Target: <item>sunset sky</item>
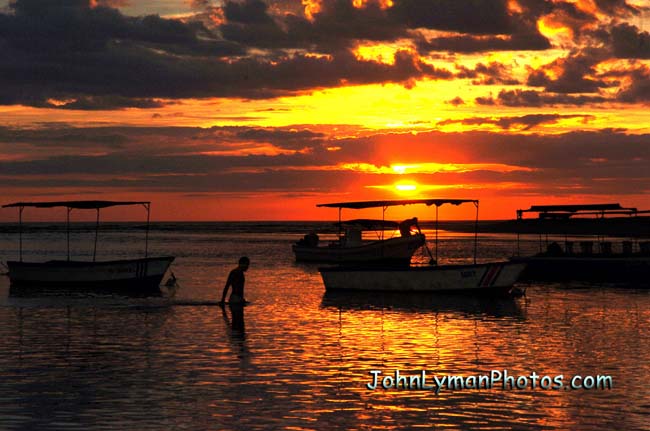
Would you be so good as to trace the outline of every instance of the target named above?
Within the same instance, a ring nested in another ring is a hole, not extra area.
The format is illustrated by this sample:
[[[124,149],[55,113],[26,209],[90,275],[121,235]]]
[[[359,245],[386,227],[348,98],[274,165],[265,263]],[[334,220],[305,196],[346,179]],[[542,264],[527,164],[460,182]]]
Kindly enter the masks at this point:
[[[152,200],[154,220],[249,220],[332,219],[336,210],[315,208],[316,203],[355,200],[434,197],[481,199],[481,219],[514,218],[516,209],[544,203],[620,203],[627,207],[650,208],[650,0],[165,0],[159,1],[113,0],[0,0],[0,178],[2,202],[72,199]],[[138,209],[107,212],[111,219],[133,219],[142,216]],[[28,219],[57,219],[61,214],[31,209]],[[473,218],[473,208],[448,210],[449,218]],[[2,209],[0,221],[15,221],[16,210]],[[425,210],[417,214],[426,220],[435,214]],[[411,214],[396,210],[394,217]]]

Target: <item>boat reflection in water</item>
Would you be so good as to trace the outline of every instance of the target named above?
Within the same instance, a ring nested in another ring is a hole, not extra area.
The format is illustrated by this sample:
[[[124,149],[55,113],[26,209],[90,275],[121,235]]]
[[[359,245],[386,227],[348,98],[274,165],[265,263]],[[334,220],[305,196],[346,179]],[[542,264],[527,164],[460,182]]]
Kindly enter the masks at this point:
[[[486,297],[448,293],[444,294],[428,292],[375,292],[353,291],[326,291],[322,297],[321,307],[333,307],[342,310],[387,310],[411,313],[432,312],[455,312],[467,315],[481,315],[493,317],[511,317],[525,319],[524,300],[510,297]]]
[[[142,285],[133,282],[122,285],[118,283],[102,286],[87,285],[75,286],[39,284],[21,285],[10,284],[8,292],[10,298],[32,298],[55,299],[58,297],[62,298],[98,300],[109,299],[114,297],[133,298],[157,298],[161,299],[168,296],[167,289],[163,289],[156,285],[146,284]]]

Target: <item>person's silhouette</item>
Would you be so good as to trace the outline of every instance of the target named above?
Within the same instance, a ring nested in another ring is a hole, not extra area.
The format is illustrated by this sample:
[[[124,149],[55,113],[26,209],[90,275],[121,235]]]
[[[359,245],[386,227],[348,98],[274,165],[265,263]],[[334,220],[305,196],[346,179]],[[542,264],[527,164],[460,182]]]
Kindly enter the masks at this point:
[[[229,300],[229,304],[245,304],[246,302],[244,296],[244,289],[245,279],[244,274],[250,266],[250,258],[244,256],[239,259],[238,266],[230,272],[223,291],[220,305],[226,304],[225,303],[226,296],[229,288],[232,287],[232,291]]]

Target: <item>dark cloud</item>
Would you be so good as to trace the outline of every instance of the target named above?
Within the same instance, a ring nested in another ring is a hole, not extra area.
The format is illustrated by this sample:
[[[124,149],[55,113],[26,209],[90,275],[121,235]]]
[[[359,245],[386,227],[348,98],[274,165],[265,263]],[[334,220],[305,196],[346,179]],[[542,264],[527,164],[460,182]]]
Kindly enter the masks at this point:
[[[551,48],[550,41],[538,31],[537,20],[545,13],[552,11],[555,6],[549,4],[547,8],[528,8],[524,3],[524,13],[516,13],[507,11],[507,5],[503,2],[474,2],[476,7],[481,12],[475,13],[476,19],[491,19],[489,10],[500,16],[504,14],[508,15],[508,24],[495,29],[491,32],[476,31],[468,21],[454,29],[459,34],[455,35],[434,37],[428,40],[422,38],[416,39],[416,44],[420,52],[445,51],[457,53],[471,53],[493,51],[543,50]],[[492,23],[499,26],[498,20]],[[540,1],[534,4],[539,5]]]
[[[124,7],[128,6],[132,0],[96,0],[96,4],[100,6],[115,8]]]
[[[382,9],[377,1],[369,1],[359,8],[354,7],[351,0],[330,0],[322,3],[321,11],[314,15],[314,21],[312,32],[320,37],[330,37],[378,41],[390,41],[407,35],[407,28],[403,23],[393,20],[387,10]],[[290,28],[304,28],[304,23],[290,22]]]
[[[267,23],[274,20],[267,14],[268,7],[266,3],[260,0],[246,0],[242,2],[227,1],[223,7],[225,17],[229,22],[244,23]]]
[[[42,128],[29,128],[25,129],[5,127],[0,126],[0,143],[15,144],[29,144],[38,147],[51,147],[55,148],[68,147],[88,147],[118,149],[122,149],[128,140],[127,136],[120,131],[113,129],[89,128],[81,129],[61,126],[57,126]]]
[[[285,150],[299,150],[308,152],[320,147],[320,143],[324,140],[325,134],[306,129],[298,130],[293,129],[251,128],[243,128],[233,134],[231,139],[234,141],[242,141],[246,143],[254,142],[261,143],[269,143]],[[220,137],[216,139],[224,139]]]
[[[180,75],[172,70],[184,65],[197,67],[197,63],[206,62],[205,56],[224,57],[244,53],[230,42],[222,41],[200,24],[188,24],[155,16],[127,17],[116,10],[104,6],[93,7],[86,1],[71,1],[49,2],[30,0],[18,0],[11,4],[14,13],[0,14],[0,44],[4,59],[0,63],[0,103],[9,104],[21,103],[36,106],[48,106],[48,99],[78,99],[72,103],[54,106],[77,109],[99,109],[117,107],[154,107],[160,104],[151,100],[125,101],[126,97],[148,99],[157,92],[144,96],[139,96],[127,90],[129,85],[140,85],[133,81],[155,83],[172,87],[181,82],[158,82],[163,79]]]
[[[550,106],[563,104],[572,105],[583,105],[589,103],[613,102],[630,103],[646,103],[648,99],[647,80],[648,74],[646,69],[631,66],[626,69],[617,69],[604,72],[598,70],[598,66],[613,58],[640,59],[650,58],[650,35],[629,24],[613,22],[613,24],[584,32],[585,37],[582,41],[589,41],[591,45],[586,45],[576,49],[565,57],[559,58],[535,70],[530,71],[526,84],[532,87],[544,87],[544,92],[529,90],[517,90],[513,92],[501,92],[497,101],[482,98],[476,99],[479,104],[499,103],[510,106]],[[639,12],[622,1],[606,1],[597,5],[605,12],[622,15]],[[620,87],[618,93],[615,98],[605,98],[600,91],[608,87]],[[582,16],[580,12],[575,15],[575,19],[587,21],[587,17]],[[570,11],[573,6],[565,6],[562,10]],[[627,88],[619,86],[629,81]]]
[[[123,0],[108,0],[92,3],[88,0],[16,0],[0,18],[0,104],[20,104],[38,107],[85,110],[133,108],[158,108],[171,99],[225,97],[252,99],[275,98],[346,85],[397,83],[410,88],[422,79],[470,79],[477,85],[518,85],[507,67],[494,63],[468,68],[457,65],[457,73],[436,67],[409,50],[397,51],[394,64],[358,59],[353,53],[359,44],[410,39],[421,52],[444,51],[464,53],[494,50],[540,50],[550,48],[549,42],[536,28],[540,17],[569,18],[577,31],[593,23],[594,17],[569,2],[543,0],[519,0],[513,9],[506,0],[394,0],[391,7],[370,0],[355,8],[351,0],[323,0],[319,11],[306,18],[300,0],[229,0],[222,4],[205,0],[194,0],[190,6],[206,12],[191,18],[168,19],[153,15],[130,18],[112,7],[123,5]],[[601,89],[620,84],[598,74],[598,65],[613,55],[623,58],[650,58],[648,33],[614,19],[614,23],[589,35],[602,46],[577,50],[528,74],[527,86],[544,88],[544,94],[535,91],[505,92],[496,100],[478,98],[479,104],[503,104],[512,106],[599,103]],[[600,1],[596,6],[617,18],[639,12],[624,1]],[[618,101],[644,100],[643,81],[637,80],[628,88],[620,90]],[[422,36],[428,29],[455,32],[428,40]]]
[[[421,61],[415,54],[404,51],[397,52],[393,65],[367,60],[358,60],[349,50],[340,50],[321,57],[298,52],[251,56],[233,56],[232,43],[218,40],[204,26],[151,16],[135,18],[125,17],[116,10],[103,7],[91,8],[84,2],[47,3],[47,7],[38,9],[35,1],[19,0],[14,4],[15,14],[0,14],[0,42],[5,48],[3,55],[9,60],[0,63],[0,103],[79,109],[98,109],[128,107],[152,108],[160,106],[160,99],[219,97],[270,98],[332,86],[392,82],[408,85],[421,78],[450,79],[454,77],[449,71],[435,68]],[[242,4],[226,6],[230,18],[244,24],[252,23],[271,24],[270,18],[265,18],[265,3],[249,0]],[[212,49],[221,50],[226,59],[211,54]],[[52,103],[51,99],[66,103]]]
[[[481,96],[476,98],[475,97],[475,102],[479,105],[492,106],[498,104],[492,96],[486,97]]]
[[[466,67],[458,64],[456,67],[459,71],[456,75],[457,78],[473,79],[473,84],[478,85],[494,85],[498,84],[507,85],[516,85],[520,83],[511,76],[511,72],[509,68],[500,63],[494,62],[487,64],[479,63],[472,69]]]
[[[220,33],[228,40],[252,47],[273,48],[284,48],[301,47],[302,41],[290,37],[289,33],[282,29],[275,19],[268,14],[268,7],[265,2],[258,0],[246,0],[242,2],[226,1],[223,11],[226,22],[219,26]]]
[[[595,66],[607,58],[606,54],[603,50],[595,49],[579,51],[564,58],[559,58],[530,73],[527,81],[527,85],[535,87],[544,87],[547,92],[571,94],[572,93],[593,93],[604,87],[612,86],[609,82],[595,78],[596,74]],[[555,77],[551,77],[546,71],[551,70]]]
[[[66,59],[61,57],[60,64],[33,64],[27,59],[23,62],[17,60],[4,66],[5,82],[12,84],[0,89],[0,99],[7,103],[23,103],[41,107],[50,98],[61,99],[80,94],[127,97],[145,99],[155,98],[218,97],[269,98],[301,91],[346,84],[361,84],[391,82],[406,83],[413,79],[428,77],[434,79],[450,79],[454,76],[449,71],[435,68],[423,62],[414,55],[404,51],[396,53],[394,65],[367,60],[360,60],[348,52],[341,52],[328,57],[316,57],[300,54],[290,55],[272,60],[247,58],[231,61],[178,58],[160,55],[139,47],[128,47],[120,46],[99,55],[93,55],[93,61],[73,55]],[[156,105],[148,102],[149,108]]]
[[[244,150],[258,146],[262,143],[268,143],[287,153],[293,153],[295,149],[309,148],[315,150],[321,147],[327,136],[323,133],[304,128],[269,128],[227,127],[200,128],[196,127],[97,127],[77,128],[55,123],[31,128],[21,128],[0,127],[0,146],[4,144],[7,151],[17,152],[15,145],[22,144],[21,150],[25,155],[33,153],[30,149],[50,148],[53,154],[72,156],[76,155],[77,149],[83,147],[91,153],[103,153],[108,148],[112,150],[120,150],[120,156],[127,158],[129,154],[138,153],[154,156],[169,154],[194,154],[205,151]]]
[[[219,193],[288,192],[340,192],[348,188],[349,184],[357,183],[367,175],[351,171],[304,171],[300,170],[290,171],[264,171],[256,173],[231,173],[225,174],[216,172],[201,176],[177,174],[167,176],[163,175],[143,176],[136,178],[115,177],[111,178],[97,178],[66,176],[55,177],[48,181],[50,187],[56,188],[85,189],[92,195],[98,190],[110,190],[121,189],[125,191],[135,190],[150,192],[179,193],[193,192],[191,194],[202,193]],[[31,178],[13,178],[12,182],[15,189],[27,188],[32,190],[42,184],[42,180]],[[0,184],[6,182],[6,178],[0,177]]]
[[[539,33],[532,33],[530,34],[516,34],[508,36],[496,36],[480,37],[468,35],[443,37],[433,38],[428,40],[420,39],[416,41],[419,51],[423,53],[429,53],[435,51],[445,51],[457,53],[471,53],[491,51],[509,51],[532,50],[545,50],[552,47],[548,39]]]
[[[352,47],[360,40],[383,41],[390,41],[407,36],[406,26],[393,20],[376,2],[370,2],[359,8],[354,7],[350,0],[337,0],[323,2],[321,10],[310,20],[304,16],[291,13],[273,16],[265,3],[259,0],[245,0],[241,2],[227,1],[224,8],[227,21],[219,28],[226,39],[254,47],[277,49],[278,48],[300,48],[314,50],[321,52],[330,52]],[[244,20],[239,18],[242,9],[251,9],[254,19]]]
[[[640,13],[640,9],[627,3],[627,0],[594,0],[597,7],[604,12],[614,14],[625,16],[632,14],[635,15]]]
[[[345,51],[326,57],[316,57],[298,54],[271,62],[257,62],[250,59],[228,65],[232,73],[223,77],[232,81],[219,83],[219,90],[225,93],[240,93],[245,91],[288,92],[349,84],[362,84],[388,82],[407,83],[413,79],[425,78],[438,79],[450,79],[454,77],[450,71],[436,68],[422,61],[419,57],[407,51],[398,51],[395,55],[393,65],[367,60],[357,59],[352,53]],[[232,87],[249,87],[247,90]]]
[[[583,106],[589,104],[594,104],[606,102],[611,100],[601,96],[581,95],[576,95],[540,92],[533,90],[501,90],[496,99],[492,97],[477,97],[475,100],[478,105],[501,105],[515,107],[536,107],[566,105]]]
[[[550,47],[548,41],[537,32],[535,20],[522,15],[510,15],[506,0],[438,0],[425,2],[414,0],[394,0],[392,7],[382,8],[377,0],[366,2],[360,7],[354,7],[352,0],[329,0],[321,2],[321,9],[310,19],[295,12],[295,8],[284,6],[289,12],[284,13],[272,12],[267,3],[260,0],[229,1],[224,6],[226,22],[219,27],[226,39],[250,46],[265,48],[293,48],[314,49],[321,52],[330,52],[354,46],[359,40],[372,41],[393,41],[397,39],[411,37],[410,31],[417,29],[431,29],[459,32],[470,36],[434,39],[428,42],[421,38],[417,43],[422,51],[457,49],[461,52],[474,52],[489,49],[544,49]],[[470,35],[512,35],[504,38],[493,37],[486,39],[474,38]]]
[[[463,9],[471,3],[479,13],[475,13],[475,20],[490,21],[494,26],[488,25],[484,27],[468,19],[461,23],[445,27],[431,27],[440,30],[451,30],[460,34],[435,37],[428,40],[421,38],[415,39],[416,45],[422,54],[437,51],[446,51],[456,53],[470,53],[494,51],[543,50],[551,48],[551,42],[539,32],[538,23],[541,18],[555,27],[570,28],[576,44],[583,44],[581,37],[585,34],[591,34],[593,25],[599,21],[597,16],[582,9],[572,2],[543,0],[518,0],[516,4],[518,11],[508,10],[506,2],[459,2],[458,9]],[[640,13],[637,9],[628,5],[625,1],[604,1],[598,5],[600,10],[612,17],[623,18]],[[413,17],[416,22],[426,20],[426,14],[414,6],[411,13],[418,14],[419,18]],[[422,10],[429,8],[429,3],[420,2]],[[462,12],[456,16],[464,16]],[[451,18],[450,23],[456,22]]]
[[[108,96],[82,96],[73,97],[70,101],[46,101],[40,105],[36,103],[32,105],[45,108],[64,109],[87,110],[112,110],[130,108],[157,108],[165,105],[160,101],[152,99],[132,98],[112,95]]]
[[[55,2],[36,0],[18,0],[11,4],[14,14],[0,14],[0,36],[8,46],[23,52],[30,53],[51,54],[65,52],[94,52],[106,50],[112,41],[118,40],[148,44],[153,48],[176,48],[189,55],[197,54],[202,55],[209,51],[212,55],[228,56],[243,52],[233,45],[224,42],[199,23],[184,23],[177,20],[165,19],[155,15],[139,17],[126,17],[115,9],[101,6],[91,7],[88,1],[66,0]]]
[[[508,11],[506,0],[433,0],[429,1],[411,0],[394,0],[394,5],[388,12],[395,17],[397,21],[404,22],[409,28],[422,28],[452,31],[474,34],[510,34],[514,27],[514,22]]]
[[[438,127],[450,124],[477,125],[495,125],[503,129],[510,129],[515,128],[527,131],[543,124],[554,124],[563,119],[582,118],[584,123],[595,118],[593,115],[572,115],[550,114],[531,114],[529,115],[510,117],[475,117],[456,120],[445,120],[437,123]]]
[[[448,101],[446,102],[454,106],[464,105],[465,103],[463,99],[458,96]]]
[[[609,30],[609,35],[605,32],[603,36],[608,38],[606,39],[611,45],[613,55],[618,58],[639,59],[650,59],[650,34],[646,31],[641,31],[635,26],[625,23],[621,23],[614,26]]]
[[[630,73],[631,82],[629,86],[619,91],[615,100],[626,103],[642,103],[646,104],[650,103],[650,69],[646,68],[640,68]]]

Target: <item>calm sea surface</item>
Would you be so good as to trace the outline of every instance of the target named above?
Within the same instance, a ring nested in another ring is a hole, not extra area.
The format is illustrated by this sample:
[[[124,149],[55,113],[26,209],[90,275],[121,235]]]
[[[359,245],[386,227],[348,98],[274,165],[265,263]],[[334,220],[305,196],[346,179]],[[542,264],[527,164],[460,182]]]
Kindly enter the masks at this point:
[[[176,255],[173,270],[180,284],[173,301],[218,300],[228,273],[242,254],[252,258],[246,278],[246,296],[252,303],[241,312],[212,306],[168,306],[168,298],[129,298],[95,295],[21,297],[10,294],[7,277],[0,277],[0,429],[5,430],[231,430],[283,429],[298,430],[369,430],[376,429],[551,430],[650,430],[650,290],[586,284],[528,284],[525,299],[494,299],[423,295],[326,294],[316,266],[295,264],[289,245],[318,224],[282,223],[214,223],[210,224],[157,224],[150,233],[150,254]],[[484,375],[495,369],[516,376],[564,376],[565,386],[573,375],[611,375],[613,390],[503,390],[500,385],[491,389],[424,390],[368,389],[372,370],[415,375],[426,369],[428,375]],[[144,232],[133,225],[107,225],[100,233],[98,256],[106,259],[137,255],[143,251]],[[24,234],[24,259],[65,258],[65,232],[58,226],[40,226]],[[473,235],[445,233],[440,238],[441,262],[466,262],[473,247]],[[516,249],[513,235],[480,235],[479,256],[486,259],[505,258]],[[83,259],[92,254],[93,231],[77,227],[72,235],[72,255]],[[0,229],[0,260],[16,259],[19,235],[6,225]],[[533,250],[538,245],[533,239],[526,247]]]

